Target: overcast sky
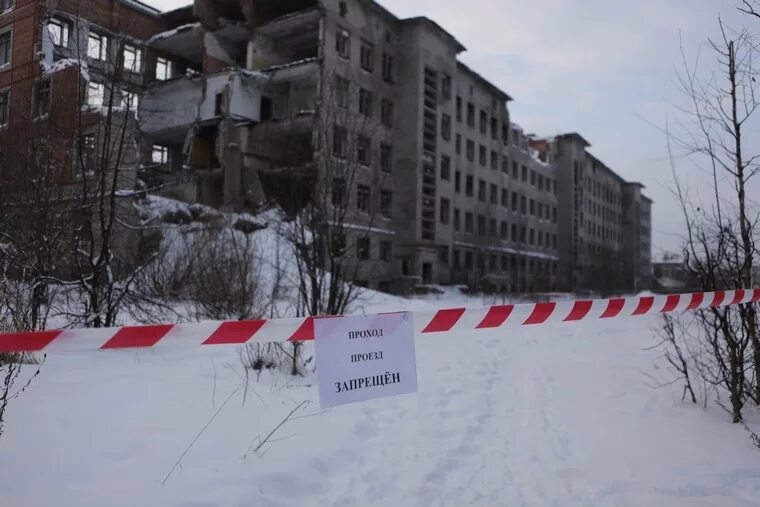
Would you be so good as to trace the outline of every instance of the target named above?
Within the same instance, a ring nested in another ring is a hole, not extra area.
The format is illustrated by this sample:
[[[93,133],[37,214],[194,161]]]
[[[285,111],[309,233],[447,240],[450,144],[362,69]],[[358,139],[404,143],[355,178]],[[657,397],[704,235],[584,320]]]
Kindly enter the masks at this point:
[[[592,144],[591,151],[626,179],[643,182],[646,194],[654,200],[653,227],[654,256],[665,250],[679,250],[682,225],[670,191],[671,180],[665,136],[652,124],[664,126],[667,115],[673,115],[673,104],[681,100],[675,80],[675,68],[680,62],[680,36],[688,53],[695,54],[707,38],[716,34],[718,14],[734,25],[745,24],[760,32],[760,23],[736,12],[740,0],[642,0],[632,1],[588,0],[467,0],[380,0],[381,4],[400,17],[424,15],[433,19],[455,36],[468,50],[460,56],[465,62],[514,98],[510,106],[513,120],[528,132],[546,136],[572,131],[578,132]],[[696,187],[710,184],[699,172],[682,161],[678,166]],[[150,5],[168,10],[191,2],[181,0],[146,0]]]

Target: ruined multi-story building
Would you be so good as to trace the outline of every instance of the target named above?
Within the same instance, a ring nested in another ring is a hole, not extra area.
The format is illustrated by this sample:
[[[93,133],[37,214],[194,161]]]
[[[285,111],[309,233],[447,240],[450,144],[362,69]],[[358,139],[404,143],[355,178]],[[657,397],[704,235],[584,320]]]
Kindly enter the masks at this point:
[[[217,205],[255,205],[288,185],[286,175],[313,172],[320,154],[358,161],[362,167],[350,188],[334,187],[351,197],[350,230],[356,231],[357,254],[367,264],[361,279],[380,288],[421,283],[477,283],[508,291],[553,288],[557,270],[557,196],[553,167],[539,160],[523,133],[511,123],[507,105],[511,97],[457,60],[464,47],[450,34],[428,18],[400,19],[369,0],[278,2],[257,1],[234,3],[196,0],[195,5],[164,14],[170,29],[149,39],[148,46],[171,70],[168,82],[153,84],[142,99],[140,113],[145,140],[153,146],[151,174],[172,173],[179,180],[172,188],[176,196]],[[186,76],[180,66],[200,69],[198,75]]]
[[[359,282],[382,289],[399,290],[422,283],[469,283],[501,290],[522,291],[584,286],[605,247],[623,253],[632,287],[641,277],[636,270],[648,260],[648,222],[641,217],[650,204],[635,185],[623,192],[621,179],[586,152],[581,136],[541,140],[526,135],[510,119],[508,95],[457,59],[464,46],[429,18],[399,19],[372,0],[202,0],[163,14],[133,0],[95,0],[93,8],[81,9],[81,2],[17,1],[0,19],[0,57],[4,30],[11,31],[15,65],[22,60],[32,71],[13,70],[14,79],[27,79],[29,97],[43,73],[55,70],[53,92],[66,90],[55,82],[66,74],[95,98],[106,92],[98,83],[98,62],[119,59],[110,41],[116,32],[128,34],[128,44],[119,48],[130,71],[128,85],[114,92],[138,105],[140,178],[149,187],[180,199],[228,208],[254,208],[273,200],[291,212],[300,208],[315,188],[328,188],[327,202],[347,204],[348,212],[340,218],[360,267]],[[72,60],[71,48],[87,47],[87,67],[59,63]],[[44,39],[63,35],[80,42],[49,51]],[[624,222],[637,224],[638,237],[623,236]],[[582,165],[589,177],[577,179],[575,163]]]

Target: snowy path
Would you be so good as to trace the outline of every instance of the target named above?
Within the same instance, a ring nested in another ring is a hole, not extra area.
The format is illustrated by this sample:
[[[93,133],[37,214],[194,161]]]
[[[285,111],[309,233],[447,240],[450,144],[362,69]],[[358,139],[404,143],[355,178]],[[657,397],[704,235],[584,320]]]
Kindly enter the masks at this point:
[[[498,505],[589,505],[760,506],[760,452],[752,447],[745,433],[712,406],[706,410],[681,403],[679,388],[651,390],[643,373],[664,375],[652,367],[658,353],[642,349],[652,344],[653,320],[617,321],[590,325],[545,326],[527,330],[424,337],[416,342],[420,393],[320,411],[312,378],[294,382],[269,378],[252,385],[244,406],[240,390],[235,394],[163,488],[159,483],[194,436],[240,383],[235,350],[175,355],[166,352],[114,353],[49,358],[39,382],[10,409],[7,430],[0,440],[0,495],[3,505],[24,506],[69,505],[276,506],[305,505],[363,506]],[[282,428],[262,456],[244,456],[254,436],[267,434],[298,402],[315,400],[299,417]],[[760,415],[753,413],[749,419],[760,427]]]

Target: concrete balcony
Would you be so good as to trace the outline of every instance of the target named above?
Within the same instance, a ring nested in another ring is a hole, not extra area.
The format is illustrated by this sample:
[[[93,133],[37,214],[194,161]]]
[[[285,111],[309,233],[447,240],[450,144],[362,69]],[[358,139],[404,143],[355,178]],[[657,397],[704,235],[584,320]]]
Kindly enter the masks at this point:
[[[139,115],[142,133],[156,143],[163,144],[183,143],[191,127],[218,124],[224,117],[240,121],[258,123],[262,115],[262,98],[269,79],[265,74],[238,69],[231,69],[204,76],[197,76],[156,83],[145,92],[140,102]]]

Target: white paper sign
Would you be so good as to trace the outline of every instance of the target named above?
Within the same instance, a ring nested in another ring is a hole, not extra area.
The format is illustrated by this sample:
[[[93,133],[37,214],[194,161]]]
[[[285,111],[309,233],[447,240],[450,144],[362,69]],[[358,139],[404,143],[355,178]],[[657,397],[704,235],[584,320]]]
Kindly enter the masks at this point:
[[[377,398],[417,392],[417,380],[413,324],[411,315],[406,312],[380,315],[343,317],[318,319],[314,320],[315,330],[316,368],[320,393],[320,406],[324,408]]]

